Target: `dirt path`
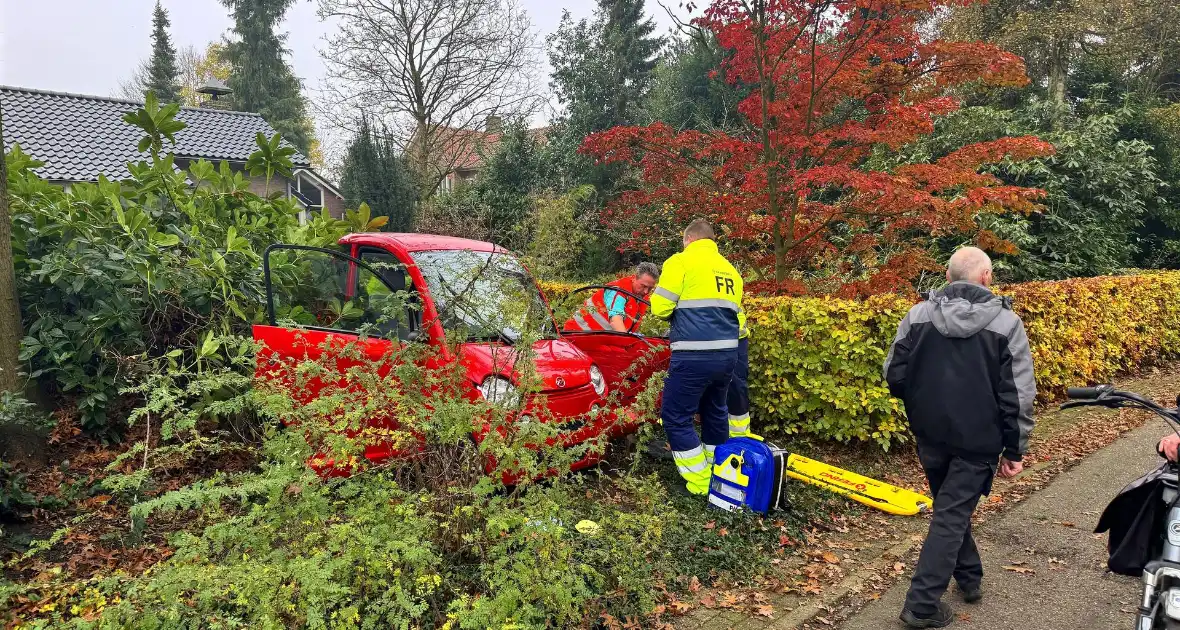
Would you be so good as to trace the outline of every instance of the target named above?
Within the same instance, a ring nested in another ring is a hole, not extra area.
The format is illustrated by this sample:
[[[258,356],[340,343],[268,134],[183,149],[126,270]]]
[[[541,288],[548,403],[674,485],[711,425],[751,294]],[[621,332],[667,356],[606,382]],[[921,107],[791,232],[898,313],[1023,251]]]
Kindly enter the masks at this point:
[[[1011,630],[1028,628],[1032,620],[1046,630],[1105,630],[1132,626],[1139,581],[1105,572],[1105,537],[1091,534],[1104,505],[1122,486],[1158,464],[1153,447],[1164,429],[1157,423],[1148,423],[1092,456],[1019,505],[982,526],[978,535],[985,564],[985,600],[974,607],[961,602],[953,591],[945,598],[959,615],[953,626]],[[903,580],[839,627],[848,630],[882,630],[905,627],[897,618],[909,583]]]

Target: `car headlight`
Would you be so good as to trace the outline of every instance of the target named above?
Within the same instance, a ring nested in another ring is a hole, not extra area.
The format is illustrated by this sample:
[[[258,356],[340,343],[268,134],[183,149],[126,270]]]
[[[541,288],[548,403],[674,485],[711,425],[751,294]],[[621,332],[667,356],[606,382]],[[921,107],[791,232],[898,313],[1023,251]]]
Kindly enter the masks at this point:
[[[518,392],[515,386],[508,380],[502,377],[492,376],[485,379],[477,389],[484,399],[493,404],[502,407],[512,407],[516,405],[519,399]]]
[[[601,371],[597,365],[592,365],[590,369],[590,381],[597,395],[602,396],[606,390],[606,384],[605,379]]]

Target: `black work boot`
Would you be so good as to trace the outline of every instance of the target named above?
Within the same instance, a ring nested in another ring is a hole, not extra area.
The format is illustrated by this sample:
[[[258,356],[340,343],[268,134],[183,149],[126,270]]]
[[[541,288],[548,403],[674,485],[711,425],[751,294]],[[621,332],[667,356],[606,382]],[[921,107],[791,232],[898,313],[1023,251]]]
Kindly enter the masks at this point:
[[[938,604],[938,610],[933,614],[929,616],[917,616],[908,608],[903,609],[900,618],[908,627],[917,629],[930,628],[942,628],[950,625],[954,619],[953,611],[949,605],[940,601]]]
[[[958,589],[963,601],[970,604],[974,604],[980,602],[983,596],[981,585],[977,585],[972,587],[964,587],[960,584]]]
[[[656,438],[648,441],[646,445],[646,451],[648,455],[656,459],[665,460],[673,460],[673,455],[669,444],[666,440]]]

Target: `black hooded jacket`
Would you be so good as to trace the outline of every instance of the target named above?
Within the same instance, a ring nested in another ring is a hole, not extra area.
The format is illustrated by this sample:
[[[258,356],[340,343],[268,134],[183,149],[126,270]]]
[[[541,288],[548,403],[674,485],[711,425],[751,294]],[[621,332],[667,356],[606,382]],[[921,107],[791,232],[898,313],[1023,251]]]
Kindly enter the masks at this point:
[[[1027,449],[1028,436],[1033,426],[1032,411],[1036,392],[1030,348],[1023,324],[1007,302],[980,285],[956,281],[913,307],[900,324],[883,369],[892,394],[904,402],[909,424],[919,443],[943,448],[968,459],[994,462],[1000,454],[1012,461],[1020,461]]]

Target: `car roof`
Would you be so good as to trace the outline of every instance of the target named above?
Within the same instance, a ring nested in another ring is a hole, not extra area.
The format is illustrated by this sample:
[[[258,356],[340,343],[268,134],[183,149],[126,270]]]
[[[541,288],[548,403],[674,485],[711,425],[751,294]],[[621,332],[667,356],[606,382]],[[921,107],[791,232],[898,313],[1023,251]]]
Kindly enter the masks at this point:
[[[400,233],[370,232],[349,234],[340,239],[339,244],[355,244],[399,248],[408,252],[447,250],[504,253],[510,252],[492,243],[448,236],[414,233]]]

